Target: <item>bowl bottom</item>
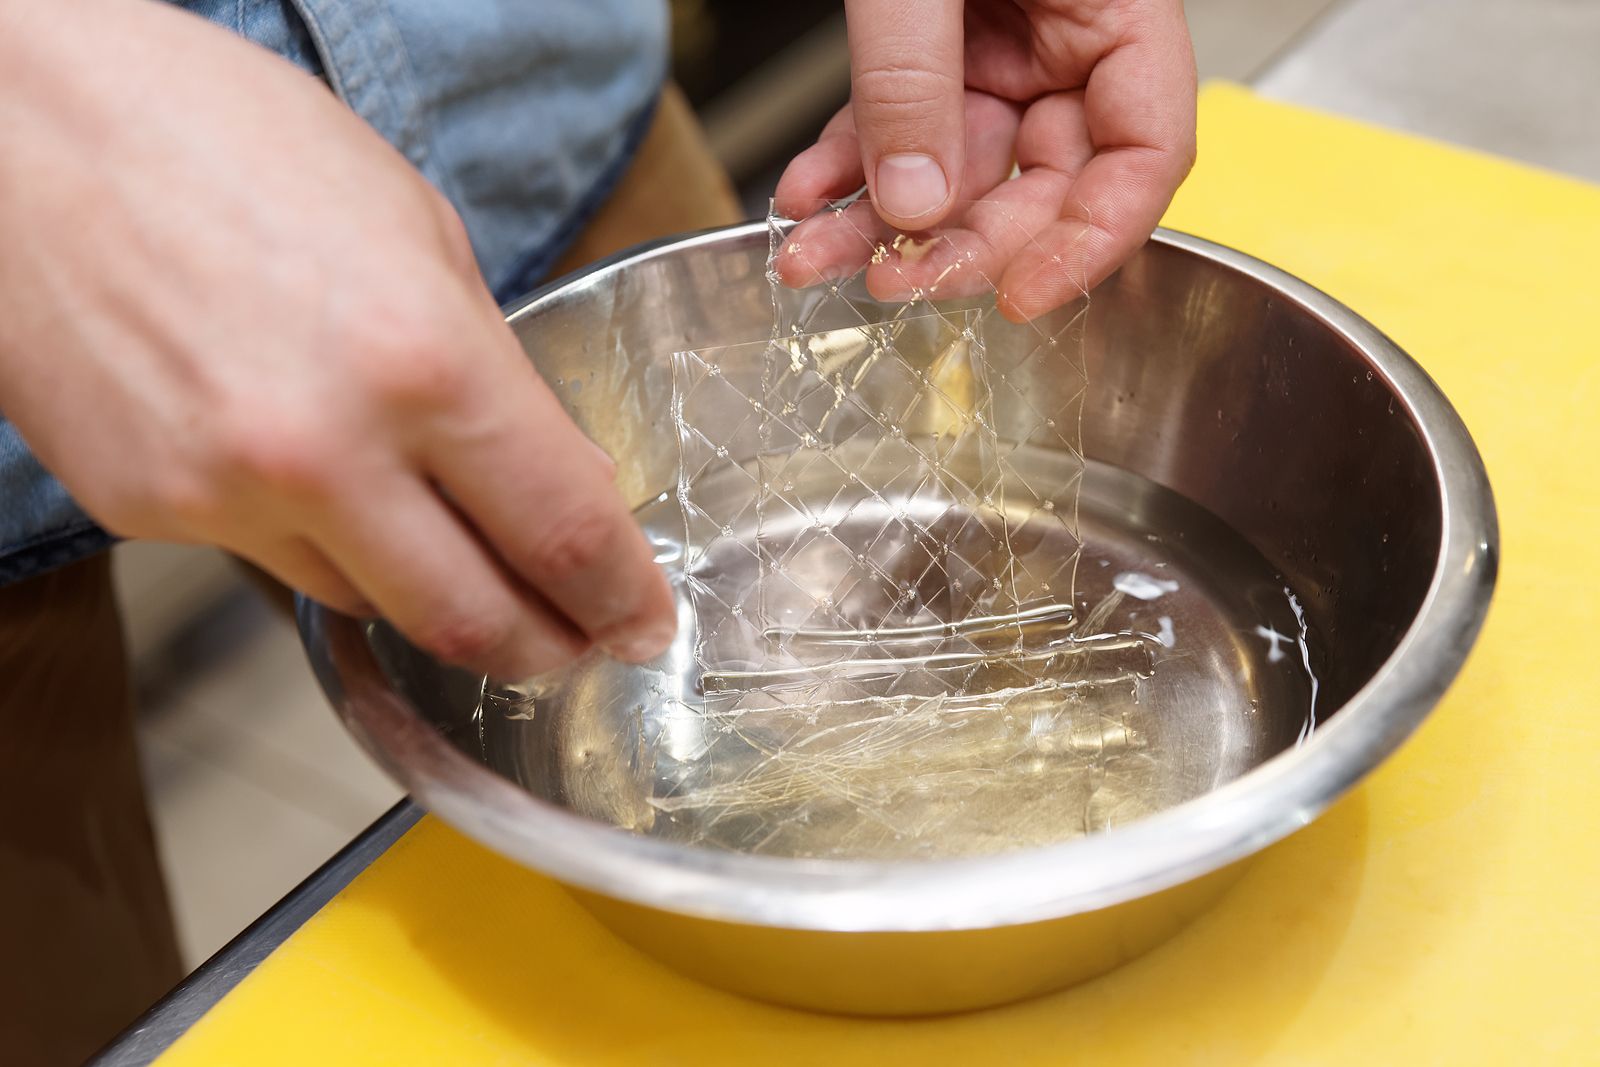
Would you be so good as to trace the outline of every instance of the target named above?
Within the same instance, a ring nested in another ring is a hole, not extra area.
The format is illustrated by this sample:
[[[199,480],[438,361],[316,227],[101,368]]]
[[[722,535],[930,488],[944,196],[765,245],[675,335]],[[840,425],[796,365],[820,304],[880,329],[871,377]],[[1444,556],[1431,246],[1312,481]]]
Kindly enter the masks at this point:
[[[636,513],[678,586],[683,624],[675,649],[650,667],[630,667],[593,655],[561,675],[487,693],[478,722],[485,762],[541,797],[600,821],[689,845],[790,857],[909,859],[982,854],[1050,844],[1106,830],[1204,794],[1306,738],[1315,720],[1317,644],[1291,588],[1241,536],[1197,504],[1126,471],[1090,461],[1076,502],[1080,548],[1071,603],[1083,649],[1052,686],[989,701],[883,699],[790,702],[758,693],[721,706],[706,696],[707,678],[695,655],[695,615],[681,568],[684,523],[676,500],[665,494]],[[1008,516],[1025,540],[1037,526],[1032,552],[1069,556],[1079,545],[1044,543],[1064,528],[1055,516]],[[867,544],[882,522],[858,506],[836,516],[840,541]],[[1018,461],[1017,476],[1050,485],[1042,466],[1080,461],[1042,450]],[[742,526],[723,539],[736,559],[748,552],[756,531]]]
[[[993,1007],[1065,989],[1105,973],[1157,947],[1214,904],[1248,868],[1247,859],[1172,888],[1105,909],[1044,922],[987,929],[893,933],[799,931],[716,922],[627,903],[574,889],[575,899],[618,936],[682,974],[722,990],[784,1006],[842,1015],[891,1017],[945,1014]]]

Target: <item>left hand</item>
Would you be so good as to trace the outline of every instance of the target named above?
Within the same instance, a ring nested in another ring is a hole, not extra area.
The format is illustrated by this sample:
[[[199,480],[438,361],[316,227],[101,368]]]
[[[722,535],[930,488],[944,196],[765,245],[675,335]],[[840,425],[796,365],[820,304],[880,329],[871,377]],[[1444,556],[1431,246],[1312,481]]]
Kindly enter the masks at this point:
[[[1195,160],[1195,68],[1180,0],[846,0],[852,64],[852,100],[824,129],[817,143],[794,158],[777,187],[776,211],[797,219],[813,212],[818,202],[843,197],[866,185],[882,222],[898,230],[925,231],[952,221],[967,229],[979,272],[995,284],[1000,311],[1016,321],[1034,318],[1080,295],[1112,273],[1146,241]],[[996,206],[953,219],[958,203],[979,199]]]

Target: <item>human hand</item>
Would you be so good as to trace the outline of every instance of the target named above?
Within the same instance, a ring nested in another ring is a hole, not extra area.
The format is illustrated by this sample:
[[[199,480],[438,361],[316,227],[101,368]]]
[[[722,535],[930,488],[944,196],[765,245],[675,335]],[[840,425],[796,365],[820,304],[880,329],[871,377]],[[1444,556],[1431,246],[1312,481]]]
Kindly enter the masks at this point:
[[[804,218],[822,201],[843,197],[866,185],[883,224],[902,231],[941,230],[951,247],[968,251],[975,271],[995,284],[1001,312],[1018,321],[1033,318],[1087,291],[1119,267],[1149,236],[1194,160],[1196,73],[1180,0],[846,0],[852,63],[852,101],[824,129],[817,143],[794,158],[778,185],[774,208],[789,218]],[[843,241],[803,265],[779,263],[779,274],[796,285],[863,265]],[[933,258],[897,265],[892,277],[909,286],[936,277],[946,264]]]
[[[340,611],[383,614],[413,641],[445,659],[513,678],[554,668],[595,644],[621,659],[641,662],[665,649],[676,625],[671,592],[613,481],[614,464],[571,423],[529,363],[483,284],[458,216],[418,173],[320,84],[271,54],[162,3],[0,0],[0,191],[0,408],[91,515],[118,535],[220,544]]]

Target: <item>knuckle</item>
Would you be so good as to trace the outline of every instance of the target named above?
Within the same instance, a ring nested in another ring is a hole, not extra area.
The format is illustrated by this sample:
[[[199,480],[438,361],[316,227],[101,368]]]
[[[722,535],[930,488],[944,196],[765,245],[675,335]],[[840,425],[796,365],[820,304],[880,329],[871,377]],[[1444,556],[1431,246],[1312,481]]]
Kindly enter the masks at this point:
[[[147,509],[152,506],[171,523],[188,533],[203,533],[217,529],[227,513],[227,502],[221,489],[214,479],[173,472],[158,478],[152,487],[149,502],[139,502]]]
[[[361,299],[338,331],[336,345],[354,372],[358,389],[381,400],[406,406],[447,406],[458,397],[465,382],[465,364],[457,352],[450,327],[437,312],[431,311],[427,299],[408,300],[394,294]]]
[[[508,645],[515,630],[514,612],[508,608],[495,609],[480,608],[472,611],[457,610],[440,613],[423,626],[415,638],[418,645],[447,662],[459,664],[482,664],[492,660]]]
[[[277,494],[297,497],[320,496],[331,489],[333,458],[337,451],[331,440],[332,435],[313,422],[292,420],[284,414],[272,419],[258,413],[247,413],[224,420],[216,431],[213,457],[219,479],[265,489]]]
[[[424,342],[393,346],[387,352],[375,353],[374,365],[368,367],[369,381],[375,395],[400,406],[441,409],[453,406],[466,390],[468,376],[466,363],[457,357],[449,345]]]
[[[592,570],[603,564],[611,554],[613,524],[611,515],[601,506],[591,504],[570,509],[556,521],[552,522],[529,545],[525,562],[533,574],[562,575]]]
[[[962,89],[957,79],[946,73],[912,65],[916,60],[908,58],[905,65],[884,57],[856,72],[853,82],[853,104],[875,109],[878,119],[909,118],[926,114],[934,110]]]

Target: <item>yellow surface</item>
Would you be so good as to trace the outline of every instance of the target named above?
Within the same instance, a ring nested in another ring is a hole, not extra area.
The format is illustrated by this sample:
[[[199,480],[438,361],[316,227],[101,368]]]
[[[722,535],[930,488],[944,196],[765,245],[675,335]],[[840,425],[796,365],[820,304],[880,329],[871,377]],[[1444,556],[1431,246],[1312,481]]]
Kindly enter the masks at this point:
[[[915,1022],[842,1021],[757,1005],[677,979],[616,941],[548,881],[493,857],[432,820],[420,825],[249,977],[162,1060],[163,1067],[230,1064],[827,1064],[1425,1064],[1600,1063],[1600,707],[1589,670],[1600,633],[1600,427],[1600,189],[1529,168],[1263,101],[1235,87],[1211,86],[1202,97],[1200,163],[1167,218],[1170,224],[1249,251],[1321,286],[1385,329],[1433,374],[1477,437],[1497,493],[1504,537],[1501,581],[1481,644],[1442,707],[1399,755],[1324,818],[1260,860],[1220,906],[1166,946],[1103,979],[1042,1001],[964,1017]]]

